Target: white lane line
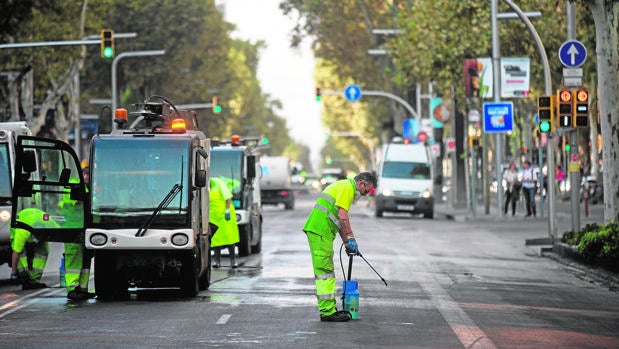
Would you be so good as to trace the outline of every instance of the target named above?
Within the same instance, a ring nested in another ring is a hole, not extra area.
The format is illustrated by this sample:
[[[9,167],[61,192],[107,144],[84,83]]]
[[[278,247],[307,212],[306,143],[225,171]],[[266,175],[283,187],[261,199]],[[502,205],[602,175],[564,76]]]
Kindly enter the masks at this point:
[[[428,295],[442,316],[452,329],[465,348],[470,349],[498,349],[489,338],[449,295],[447,291],[442,287],[436,278],[438,274],[432,272],[432,276],[423,278],[420,284],[425,293]]]
[[[1,319],[12,313],[24,308],[30,305],[39,301],[39,299],[33,298],[42,294],[45,296],[49,296],[54,294],[60,291],[60,290],[64,291],[64,288],[60,289],[50,289],[46,288],[31,293],[27,295],[18,298],[1,306],[0,307],[0,311],[7,309],[9,309],[5,311],[0,313],[0,319]]]
[[[227,323],[231,317],[231,314],[223,314],[216,322],[217,325],[223,325]]]

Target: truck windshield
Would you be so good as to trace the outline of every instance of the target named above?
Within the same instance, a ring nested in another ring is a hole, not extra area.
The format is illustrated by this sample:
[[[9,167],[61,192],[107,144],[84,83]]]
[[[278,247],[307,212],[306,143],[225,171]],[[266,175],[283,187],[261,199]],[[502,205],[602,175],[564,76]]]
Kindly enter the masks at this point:
[[[164,141],[160,138],[95,138],[93,144],[93,153],[91,171],[91,188],[93,223],[102,222],[102,216],[138,216],[151,215],[174,184],[183,184],[183,192],[176,196],[165,209],[161,210],[161,216],[154,225],[174,219],[178,220],[178,214],[187,214],[188,199],[187,188],[191,187],[189,183],[189,138],[169,138]],[[164,219],[166,215],[170,216],[170,220]]]
[[[6,143],[0,143],[0,198],[11,198],[11,183],[10,168],[8,152],[8,148]]]
[[[408,179],[431,179],[430,165],[426,163],[406,162],[393,162],[384,162],[383,167],[382,176],[385,178]]]
[[[228,150],[211,151],[211,168],[210,177],[218,177],[228,184],[229,188],[235,197],[241,192],[241,187],[242,183],[241,178],[242,173],[241,170],[241,161],[243,153],[242,151]]]

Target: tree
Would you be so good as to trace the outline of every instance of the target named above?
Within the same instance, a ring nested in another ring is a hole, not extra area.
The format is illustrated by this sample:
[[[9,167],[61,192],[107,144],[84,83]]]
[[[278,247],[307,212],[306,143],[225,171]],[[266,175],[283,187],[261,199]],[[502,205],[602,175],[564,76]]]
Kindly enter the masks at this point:
[[[619,2],[611,0],[588,0],[584,2],[590,7],[595,24],[598,79],[599,103],[602,136],[603,142],[603,172],[604,192],[604,218],[608,221],[619,221],[619,186],[615,185],[619,182],[619,66]]]

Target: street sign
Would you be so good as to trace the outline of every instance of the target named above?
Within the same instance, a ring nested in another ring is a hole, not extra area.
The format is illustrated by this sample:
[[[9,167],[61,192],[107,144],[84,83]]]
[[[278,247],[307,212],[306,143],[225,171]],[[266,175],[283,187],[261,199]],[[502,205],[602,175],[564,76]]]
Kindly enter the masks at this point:
[[[357,101],[361,98],[362,94],[361,88],[357,85],[355,84],[351,84],[346,87],[344,91],[345,96],[348,101],[353,102]]]
[[[487,133],[500,133],[513,131],[513,102],[487,102],[483,104],[483,131]]]
[[[456,141],[454,137],[447,137],[446,140],[446,151],[447,153],[451,153],[455,152],[456,148]]]
[[[585,46],[580,42],[576,40],[569,40],[562,44],[559,50],[559,58],[562,64],[566,67],[571,68],[575,68],[581,66],[585,61],[587,56],[587,52]]]

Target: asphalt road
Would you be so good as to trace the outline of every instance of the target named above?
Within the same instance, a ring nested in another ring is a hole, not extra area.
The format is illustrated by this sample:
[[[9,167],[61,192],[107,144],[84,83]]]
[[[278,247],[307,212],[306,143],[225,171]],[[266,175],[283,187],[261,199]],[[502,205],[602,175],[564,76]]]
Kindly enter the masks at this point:
[[[214,270],[211,287],[194,298],[182,298],[173,291],[139,292],[128,301],[114,302],[69,302],[61,288],[27,291],[6,283],[8,272],[0,274],[0,348],[304,348],[619,348],[619,296],[579,269],[540,256],[535,249],[525,246],[524,240],[539,237],[543,220],[510,218],[500,221],[451,221],[440,215],[434,220],[387,214],[381,219],[374,218],[364,199],[351,209],[351,221],[363,256],[387,282],[387,287],[362,259],[354,257],[353,278],[359,281],[360,303],[359,320],[342,323],[320,323],[316,304],[313,275],[307,242],[301,228],[313,202],[309,196],[298,198],[294,211],[288,211],[281,207],[264,207],[263,253],[237,260],[243,264],[238,269],[224,268]],[[51,285],[57,284],[61,245],[55,245],[43,280]],[[338,254],[340,242],[335,240],[338,293],[348,261],[344,256],[342,269]]]

